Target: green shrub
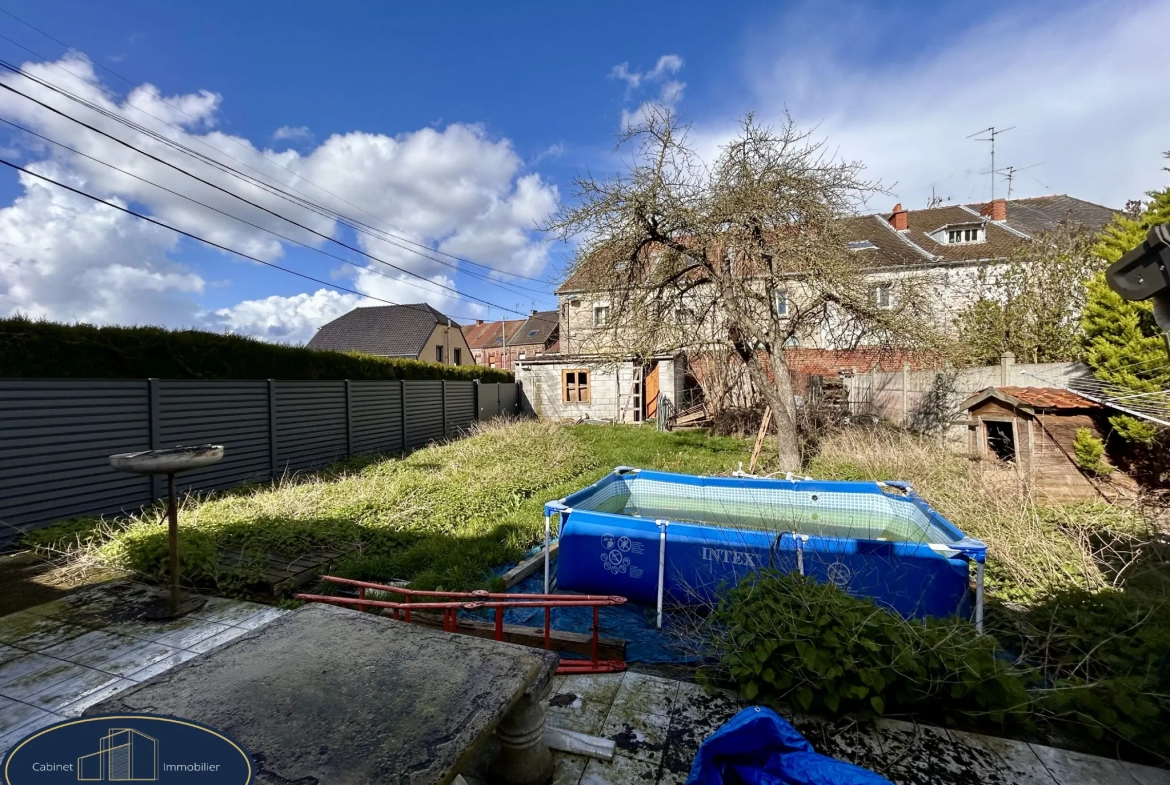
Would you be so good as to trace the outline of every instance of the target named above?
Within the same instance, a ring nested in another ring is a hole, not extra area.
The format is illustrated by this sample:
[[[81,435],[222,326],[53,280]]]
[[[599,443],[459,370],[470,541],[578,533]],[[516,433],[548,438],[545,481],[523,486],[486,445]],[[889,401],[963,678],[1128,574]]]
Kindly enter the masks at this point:
[[[514,382],[513,373],[476,366],[451,366],[412,360],[328,351],[263,342],[253,338],[191,330],[169,330],[157,327],[96,327],[84,324],[68,325],[17,317],[0,320],[0,376],[8,378],[161,378],[165,379],[406,380],[448,379]]]
[[[999,658],[995,639],[977,634],[970,623],[956,619],[907,621],[878,607],[872,600],[851,597],[833,585],[819,584],[799,575],[764,570],[746,579],[729,592],[714,615],[721,661],[746,699],[772,698],[792,703],[801,710],[853,713],[863,716],[913,710],[928,715],[958,712],[999,722],[1025,716],[1029,700],[1025,687],[1025,674]]]
[[[1076,429],[1074,440],[1074,452],[1077,465],[1081,468],[1091,473],[1102,476],[1107,475],[1113,471],[1113,467],[1107,464],[1102,460],[1105,450],[1103,441],[1094,435],[1091,430],[1085,427]]]

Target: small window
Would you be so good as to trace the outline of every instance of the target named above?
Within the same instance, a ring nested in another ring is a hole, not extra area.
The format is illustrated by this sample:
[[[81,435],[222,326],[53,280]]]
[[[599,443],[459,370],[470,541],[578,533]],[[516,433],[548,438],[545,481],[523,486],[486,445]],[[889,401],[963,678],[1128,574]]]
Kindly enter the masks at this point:
[[[461,348],[454,348],[453,352],[454,365],[461,365]]]
[[[436,363],[442,363],[444,355],[443,352],[443,346],[439,344],[436,348]]]
[[[521,360],[525,360],[526,358],[526,352],[521,351],[518,355],[518,359]]]
[[[780,290],[776,292],[775,299],[775,312],[777,316],[787,316],[789,312],[789,305],[788,292],[785,290]]]
[[[875,305],[880,309],[888,309],[892,307],[892,296],[890,284],[878,284],[874,289]]]
[[[878,247],[869,240],[861,240],[859,241],[851,241],[847,243],[848,249],[854,251],[873,249]]]
[[[530,338],[536,337],[538,333],[538,330],[534,329],[529,331],[528,336]]]
[[[961,242],[962,230],[949,230],[947,237],[948,244],[953,244]]]
[[[593,307],[593,323],[594,327],[603,327],[608,323],[609,317],[609,306],[605,305],[599,305]]]
[[[589,379],[590,371],[584,370],[564,370],[562,374],[562,400],[566,403],[590,403]]]
[[[795,336],[789,336],[783,343],[783,348],[799,348],[800,344],[799,339]]]

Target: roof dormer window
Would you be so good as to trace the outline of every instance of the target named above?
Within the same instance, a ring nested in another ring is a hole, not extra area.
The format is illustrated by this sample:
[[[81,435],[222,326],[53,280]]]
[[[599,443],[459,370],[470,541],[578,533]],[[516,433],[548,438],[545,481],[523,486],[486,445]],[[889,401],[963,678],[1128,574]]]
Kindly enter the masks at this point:
[[[986,226],[982,223],[969,224],[946,225],[926,234],[940,244],[952,245],[981,243],[986,242]]]

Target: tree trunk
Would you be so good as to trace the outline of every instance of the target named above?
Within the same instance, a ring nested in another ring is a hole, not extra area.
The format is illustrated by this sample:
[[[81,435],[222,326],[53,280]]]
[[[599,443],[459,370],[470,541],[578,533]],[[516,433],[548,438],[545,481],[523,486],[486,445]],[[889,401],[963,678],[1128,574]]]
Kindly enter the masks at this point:
[[[769,379],[757,352],[752,352],[745,358],[749,374],[753,382],[762,393],[773,414],[772,420],[777,430],[777,454],[780,471],[797,472],[801,467],[801,461],[796,424],[796,412],[790,372],[782,356],[773,355],[772,366],[772,380]]]

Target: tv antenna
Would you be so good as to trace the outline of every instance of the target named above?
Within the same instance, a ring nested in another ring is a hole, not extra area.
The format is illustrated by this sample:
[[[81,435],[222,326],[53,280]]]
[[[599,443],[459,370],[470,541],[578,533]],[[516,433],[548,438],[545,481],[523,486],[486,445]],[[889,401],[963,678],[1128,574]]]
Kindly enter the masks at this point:
[[[974,139],[977,141],[986,141],[990,142],[991,165],[987,173],[991,173],[991,200],[994,201],[995,195],[995,143],[997,136],[1015,128],[1015,126],[998,130],[994,125],[990,127],[974,133],[966,137],[970,139],[977,137],[981,134],[986,134],[988,136]]]
[[[1013,180],[1016,174],[1044,164],[1046,162],[1040,162],[1027,166],[1018,168],[1013,166],[1009,166],[999,170],[995,170],[994,174],[1000,174],[1007,183],[1007,198],[1010,199],[1012,190],[1012,186]]]
[[[953,198],[949,196],[944,197],[936,194],[934,185],[932,185],[932,191],[928,202],[927,209],[930,209],[942,206],[945,202],[949,201]]]

